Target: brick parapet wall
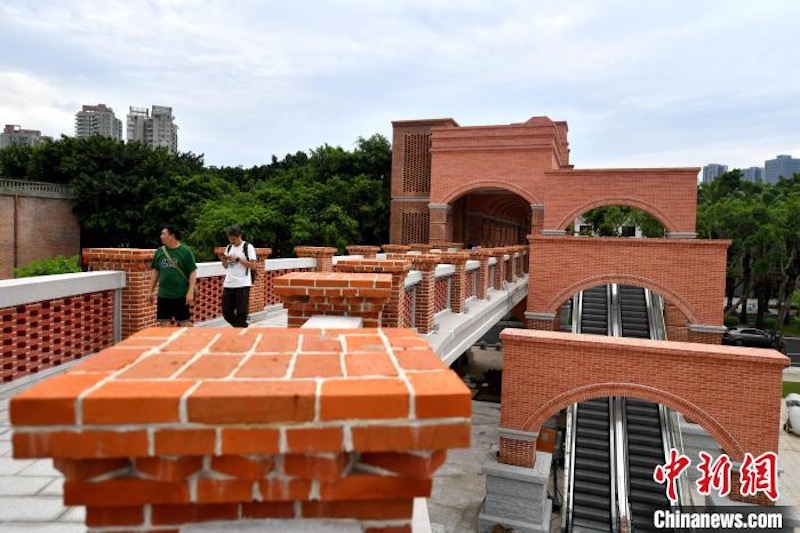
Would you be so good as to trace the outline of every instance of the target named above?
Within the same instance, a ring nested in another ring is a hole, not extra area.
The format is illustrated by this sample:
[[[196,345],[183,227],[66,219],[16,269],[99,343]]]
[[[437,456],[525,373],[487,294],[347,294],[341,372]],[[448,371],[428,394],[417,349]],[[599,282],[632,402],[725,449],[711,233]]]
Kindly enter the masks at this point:
[[[322,247],[296,246],[294,250],[297,257],[308,258],[312,258],[316,260],[316,271],[321,272],[331,272],[333,268],[333,257],[336,253],[338,249],[331,247]]]
[[[470,446],[471,394],[456,375],[446,368],[429,346],[411,330],[344,330],[192,328],[149,328],[61,374],[37,384],[10,400],[10,417],[14,426],[13,453],[16,458],[54,458],[54,465],[65,474],[64,504],[87,506],[86,519],[91,533],[131,530],[140,532],[175,531],[188,523],[212,520],[244,520],[270,518],[312,521],[329,518],[350,520],[366,532],[411,531],[413,498],[430,496],[433,472],[445,461],[446,449]]]
[[[734,461],[741,461],[747,451],[757,456],[766,451],[778,451],[782,372],[789,363],[787,356],[772,350],[580,335],[557,332],[506,329],[501,335],[504,348],[504,383],[514,383],[514,387],[503,387],[501,406],[501,428],[536,433],[545,420],[562,409],[577,402],[597,397],[618,396],[634,397],[658,403],[679,411],[702,426]],[[527,448],[522,455],[508,442],[501,441],[500,460],[509,464],[532,466],[533,456]],[[748,401],[731,403],[730,399],[741,395],[741,376],[747,376]]]
[[[34,302],[0,309],[0,327],[3,333],[0,348],[0,382],[7,382],[39,372],[97,352],[113,344],[114,340],[114,290],[102,291]]]
[[[392,277],[386,274],[347,273],[337,272],[310,272],[306,273],[290,273],[274,280],[274,291],[283,301],[288,313],[288,327],[300,327],[310,318],[316,315],[349,316],[362,318],[364,327],[380,328],[383,309],[390,300],[392,292]]]

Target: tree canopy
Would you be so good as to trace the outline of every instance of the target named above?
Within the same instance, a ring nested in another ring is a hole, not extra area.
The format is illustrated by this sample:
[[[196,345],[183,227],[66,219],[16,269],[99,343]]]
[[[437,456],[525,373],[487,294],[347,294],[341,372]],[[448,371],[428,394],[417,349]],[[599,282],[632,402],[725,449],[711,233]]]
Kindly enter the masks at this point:
[[[82,247],[153,247],[158,245],[159,230],[165,224],[172,224],[183,231],[185,241],[196,249],[200,259],[211,259],[213,247],[225,243],[224,229],[230,224],[239,224],[252,244],[273,248],[273,256],[290,256],[295,245],[321,245],[342,248],[348,244],[381,244],[388,241],[390,189],[391,147],[387,139],[377,134],[367,138],[358,138],[352,151],[325,145],[309,151],[288,154],[280,161],[274,156],[269,164],[246,169],[239,167],[205,167],[202,156],[189,153],[172,154],[165,149],[152,149],[137,142],[127,143],[98,136],[79,138],[66,137],[34,147],[14,146],[0,151],[0,174],[9,178],[69,184],[77,196],[74,211],[80,222]]]

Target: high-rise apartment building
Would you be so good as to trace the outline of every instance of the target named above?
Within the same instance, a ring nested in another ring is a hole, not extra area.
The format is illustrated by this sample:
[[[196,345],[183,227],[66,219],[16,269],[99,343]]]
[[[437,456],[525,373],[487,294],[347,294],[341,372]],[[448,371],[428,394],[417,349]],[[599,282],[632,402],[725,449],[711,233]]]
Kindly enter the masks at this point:
[[[122,140],[122,124],[121,120],[116,118],[112,108],[108,107],[104,104],[86,105],[82,106],[82,110],[76,113],[75,120],[75,134],[77,138],[88,137],[94,135],[98,135],[118,140]]]
[[[35,146],[43,142],[52,140],[52,138],[47,136],[42,136],[41,131],[35,130],[22,129],[20,125],[6,125],[0,137],[0,149],[15,145],[20,145]]]
[[[795,174],[800,174],[800,159],[796,159],[788,155],[777,155],[775,159],[765,161],[764,178],[764,183],[775,184],[780,177],[790,178]]]
[[[728,172],[728,166],[719,164],[709,164],[703,167],[703,172],[702,183],[710,183],[714,179],[719,176],[727,172]]]
[[[177,153],[178,127],[174,122],[171,107],[153,105],[151,110],[140,107],[130,107],[129,113],[127,117],[127,140],[141,142],[153,148],[164,147],[173,153]]]
[[[755,182],[759,182],[763,180],[763,168],[759,167],[750,167],[746,169],[742,169],[742,176],[748,181]]]

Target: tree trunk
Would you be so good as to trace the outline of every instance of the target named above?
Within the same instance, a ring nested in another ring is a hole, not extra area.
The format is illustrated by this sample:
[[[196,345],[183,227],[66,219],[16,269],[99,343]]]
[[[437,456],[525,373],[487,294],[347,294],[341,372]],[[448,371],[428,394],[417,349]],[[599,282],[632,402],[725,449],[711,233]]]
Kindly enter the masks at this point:
[[[800,257],[798,257],[797,248],[792,248],[788,264],[788,268],[786,268],[781,282],[778,289],[778,311],[776,329],[782,332],[791,304],[790,298],[796,289],[797,284],[797,280],[800,275]]]
[[[743,257],[742,262],[742,269],[743,285],[741,295],[742,304],[740,316],[740,324],[745,325],[747,322],[747,300],[750,296],[751,272],[751,258],[749,252],[746,252]]]

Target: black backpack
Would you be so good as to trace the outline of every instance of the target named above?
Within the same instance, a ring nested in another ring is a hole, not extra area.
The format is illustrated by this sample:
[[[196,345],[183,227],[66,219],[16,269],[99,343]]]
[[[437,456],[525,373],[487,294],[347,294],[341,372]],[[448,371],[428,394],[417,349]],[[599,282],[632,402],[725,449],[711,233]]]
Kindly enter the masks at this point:
[[[251,281],[254,284],[256,280],[258,275],[258,269],[247,269],[250,271]],[[246,261],[250,261],[248,254],[248,245],[247,241],[243,241],[243,250]],[[226,254],[229,254],[232,246],[233,245],[229,244],[226,249]]]

